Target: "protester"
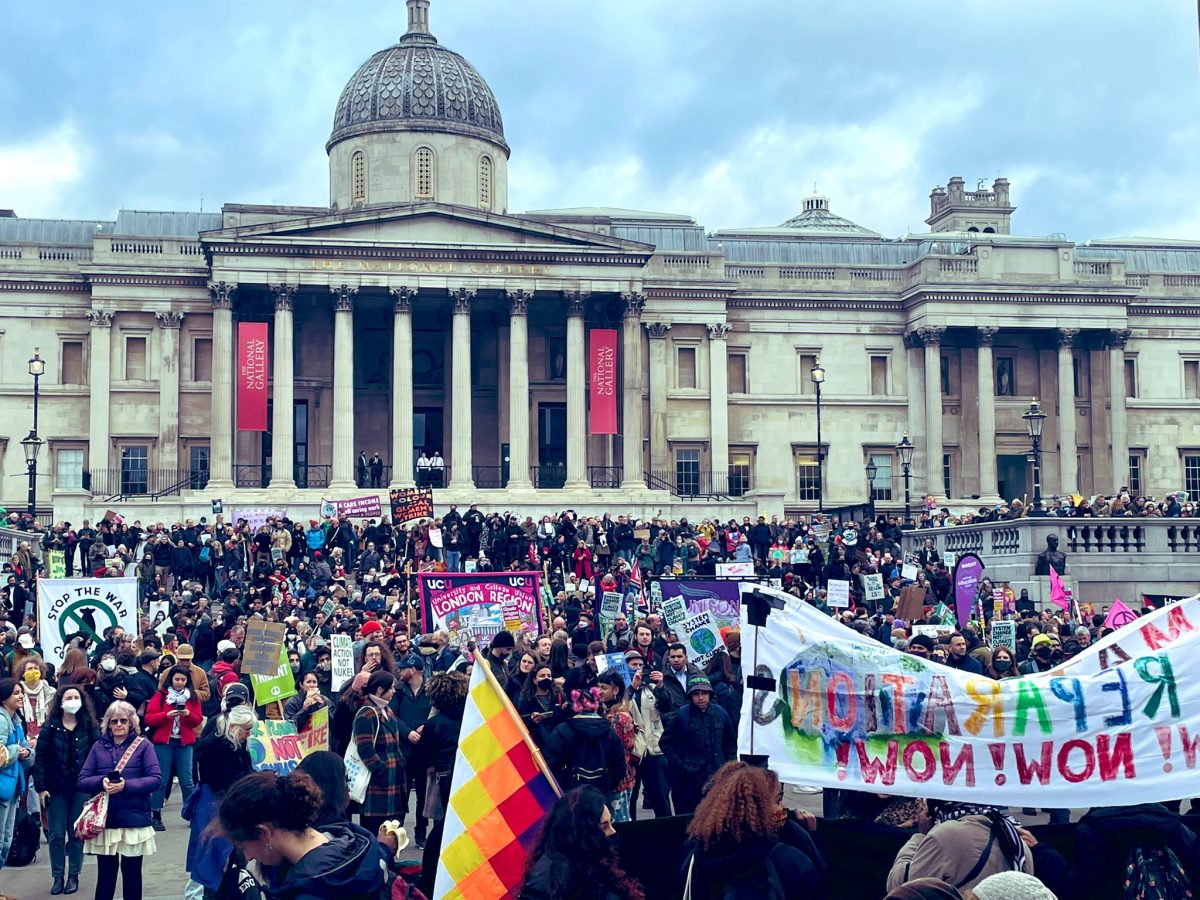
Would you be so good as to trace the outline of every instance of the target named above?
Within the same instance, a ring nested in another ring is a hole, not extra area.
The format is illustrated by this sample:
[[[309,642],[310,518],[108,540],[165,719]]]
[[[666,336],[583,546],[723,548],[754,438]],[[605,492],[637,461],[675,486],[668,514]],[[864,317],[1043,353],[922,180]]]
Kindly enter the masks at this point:
[[[656,818],[671,816],[671,806],[669,800],[664,756],[661,746],[661,738],[664,728],[655,691],[644,682],[646,663],[639,651],[632,649],[626,652],[626,663],[632,674],[629,707],[644,745],[637,767],[637,776],[631,796],[630,808],[631,818],[635,817],[638,792],[641,787],[646,805],[653,811]]]
[[[612,794],[610,808],[614,822],[627,822],[631,820],[630,809],[630,797],[636,778],[636,765],[637,727],[625,697],[626,685],[623,677],[618,671],[608,670],[599,676],[598,689],[605,716],[624,748],[625,758],[624,771]]]
[[[969,892],[965,895],[956,888],[939,879],[933,878],[918,878],[897,887],[887,894],[884,900],[966,900],[967,896],[974,897],[973,893]]]
[[[383,822],[390,818],[404,819],[407,813],[407,796],[405,781],[405,766],[400,723],[389,707],[395,691],[395,678],[389,671],[381,670],[374,672],[368,680],[365,691],[366,701],[355,717],[353,729],[354,742],[359,756],[371,773],[365,800],[361,803],[360,824],[370,834],[375,834]]]
[[[1126,889],[1127,884],[1134,895],[1152,881],[1160,882],[1159,896],[1194,896],[1200,889],[1200,841],[1182,817],[1160,804],[1149,803],[1121,807],[1092,809],[1079,820],[1074,836],[1076,860],[1088,860],[1088,865],[1076,865],[1073,875],[1077,896],[1089,900],[1118,900],[1131,895]]]
[[[424,814],[433,824],[424,849],[421,890],[428,896],[433,895],[433,881],[440,852],[446,814],[450,801],[451,778],[458,751],[458,743],[469,682],[465,675],[456,672],[435,674],[428,682],[427,691],[431,705],[431,715],[422,730],[411,761],[415,768],[424,770],[426,779]]]
[[[284,718],[296,727],[297,732],[303,732],[308,729],[312,715],[322,709],[328,709],[329,703],[321,691],[316,671],[305,673],[301,679],[298,693],[289,698],[284,708]]]
[[[1003,645],[993,648],[990,661],[983,671],[987,677],[997,680],[1019,677],[1013,652]]]
[[[178,664],[166,672],[162,687],[147,702],[145,717],[163,780],[162,786],[155,791],[152,798],[152,826],[156,832],[165,830],[162,815],[165,791],[170,785],[173,777],[178,779],[186,803],[193,790],[193,747],[196,742],[196,728],[200,726],[203,718],[200,699],[192,690],[190,672]]]
[[[975,886],[973,892],[976,900],[1057,900],[1056,894],[1035,877],[1022,872],[1011,871],[998,873],[990,876]],[[1097,895],[1081,894],[1090,898]]]
[[[300,762],[297,768],[307,774],[321,791],[322,803],[313,826],[319,830],[324,830],[325,826],[332,824],[348,824],[350,820],[347,813],[350,801],[347,789],[346,768],[342,757],[330,751],[317,750],[307,755]]]
[[[615,835],[610,811],[601,792],[590,785],[571,789],[557,800],[544,820],[538,838],[529,855],[522,884],[517,893],[519,900],[562,900],[566,898],[602,898],[606,900],[642,900],[645,896],[641,886],[621,868],[612,840]]]
[[[17,681],[12,678],[0,679],[0,870],[5,866],[13,838],[19,804],[27,788],[27,772],[35,765],[19,712],[22,702],[21,690]]]
[[[555,728],[544,749],[545,760],[555,771],[563,790],[581,786],[593,786],[601,791],[610,810],[613,795],[627,775],[626,753],[621,741],[611,725],[599,712],[600,692],[596,686],[585,691],[575,690],[571,697],[571,708],[574,715]]]
[[[157,757],[150,742],[139,736],[140,724],[136,711],[125,701],[116,701],[107,709],[100,723],[100,737],[91,749],[80,773],[77,789],[90,797],[102,791],[108,794],[108,809],[105,827],[98,837],[85,842],[83,852],[97,856],[98,872],[95,900],[113,900],[119,873],[123,896],[129,900],[140,900],[142,893],[142,864],[144,858],[156,852],[155,831],[152,826],[151,795],[160,789],[162,776]]]
[[[676,816],[694,812],[700,799],[702,787],[721,766],[735,758],[737,741],[732,722],[721,707],[712,703],[712,687],[704,675],[693,675],[688,680],[687,693],[689,702],[679,710],[663,733],[660,743],[667,763],[672,800]]]

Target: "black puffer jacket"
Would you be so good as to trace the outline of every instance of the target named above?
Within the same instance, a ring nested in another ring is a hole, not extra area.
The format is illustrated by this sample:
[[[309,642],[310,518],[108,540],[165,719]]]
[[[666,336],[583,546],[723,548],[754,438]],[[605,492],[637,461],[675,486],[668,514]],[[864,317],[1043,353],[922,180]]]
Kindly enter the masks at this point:
[[[1089,865],[1077,865],[1075,872],[1076,896],[1090,900],[1119,900],[1122,893],[1130,851],[1135,848],[1149,849],[1168,848],[1174,853],[1189,879],[1193,894],[1200,890],[1200,841],[1179,815],[1171,812],[1160,804],[1149,803],[1129,807],[1092,809],[1080,820],[1075,831],[1076,860],[1090,860]]]
[[[79,719],[75,729],[69,730],[64,727],[60,717],[46,721],[39,732],[33,772],[35,788],[39,792],[48,791],[54,794],[74,794],[79,774],[91,748],[100,735],[92,725]]]

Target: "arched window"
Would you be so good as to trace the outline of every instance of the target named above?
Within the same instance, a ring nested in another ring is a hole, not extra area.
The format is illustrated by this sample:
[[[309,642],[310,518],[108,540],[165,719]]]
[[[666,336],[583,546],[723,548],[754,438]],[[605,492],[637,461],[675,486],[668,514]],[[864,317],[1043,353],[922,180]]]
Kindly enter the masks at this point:
[[[485,155],[480,158],[479,167],[479,206],[483,209],[491,209],[493,204],[493,165],[492,160],[489,156]]]
[[[986,233],[990,234],[995,233],[995,228],[988,226],[983,229],[983,233]]]
[[[351,193],[351,200],[352,204],[365,203],[367,198],[367,187],[365,154],[361,151],[357,151],[352,154],[350,167]]]
[[[415,155],[415,196],[419,199],[434,199],[434,174],[435,159],[433,150],[427,147],[419,147]]]
[[[979,229],[975,226],[971,226],[967,229],[968,233],[978,233]]]

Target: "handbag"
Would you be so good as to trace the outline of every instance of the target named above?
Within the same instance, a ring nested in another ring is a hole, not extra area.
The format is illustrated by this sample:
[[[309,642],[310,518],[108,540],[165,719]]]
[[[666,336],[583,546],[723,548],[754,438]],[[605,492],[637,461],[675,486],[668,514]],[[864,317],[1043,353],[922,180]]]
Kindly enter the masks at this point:
[[[353,735],[353,724],[352,722],[351,738],[344,756],[349,797],[356,802],[361,803],[365,800],[371,777],[371,772],[361,758],[357,749],[356,739]],[[378,738],[380,722],[377,714],[377,723],[374,740]],[[355,716],[355,720],[364,711],[360,709]]]
[[[84,841],[96,839],[105,830],[109,803],[109,795],[102,791],[86,801],[80,815],[74,823],[74,832],[76,839]],[[136,750],[143,741],[144,737],[138,736],[129,746],[115,767],[116,772],[122,772]]]
[[[443,801],[442,791],[440,786],[442,779],[452,777],[450,772],[441,773],[437,772],[434,766],[430,766],[427,770],[427,776],[423,810],[426,817],[436,822],[445,820],[445,807]]]

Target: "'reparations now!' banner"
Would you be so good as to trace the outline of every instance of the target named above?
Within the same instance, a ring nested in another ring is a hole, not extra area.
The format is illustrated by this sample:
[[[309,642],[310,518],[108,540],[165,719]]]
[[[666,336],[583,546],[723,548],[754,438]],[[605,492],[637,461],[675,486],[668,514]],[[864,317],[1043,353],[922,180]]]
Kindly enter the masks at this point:
[[[1200,795],[1200,595],[1164,608],[1125,627],[1058,670],[999,682],[900,653],[859,635],[793,597],[758,586],[785,607],[771,610],[764,627],[751,629],[743,606],[743,646],[757,649],[749,665],[773,682],[773,691],[748,689],[740,727],[740,752],[769,756],[769,766],[788,782],[907,796],[917,796],[1000,805],[1051,807],[1118,806]]]

